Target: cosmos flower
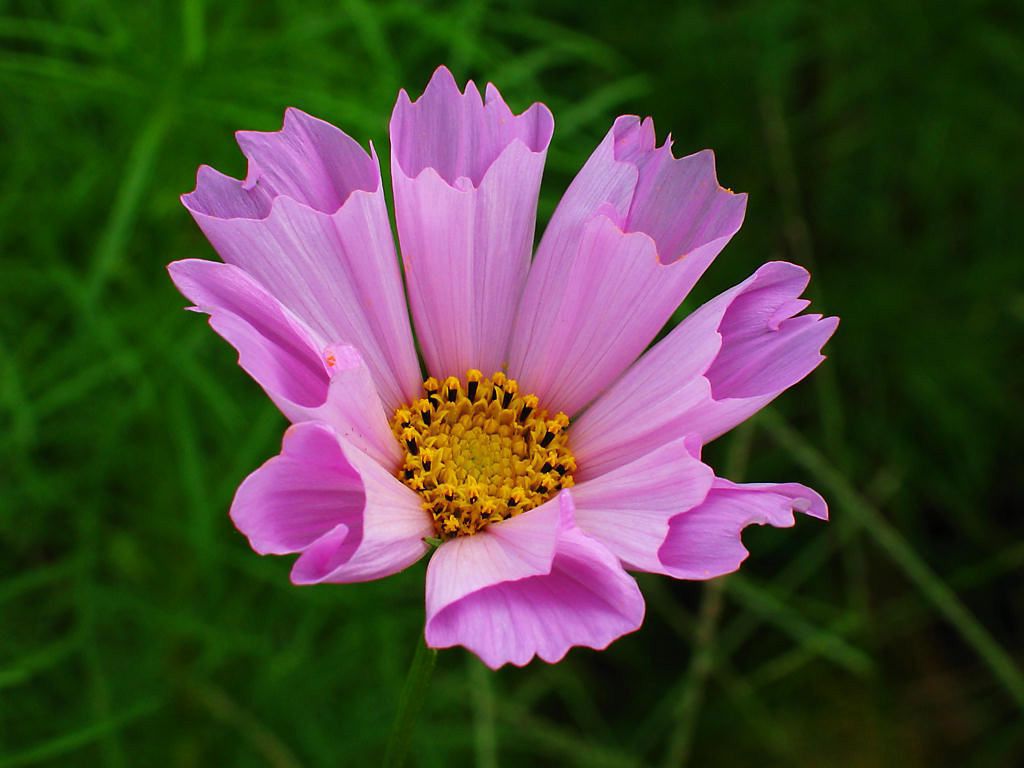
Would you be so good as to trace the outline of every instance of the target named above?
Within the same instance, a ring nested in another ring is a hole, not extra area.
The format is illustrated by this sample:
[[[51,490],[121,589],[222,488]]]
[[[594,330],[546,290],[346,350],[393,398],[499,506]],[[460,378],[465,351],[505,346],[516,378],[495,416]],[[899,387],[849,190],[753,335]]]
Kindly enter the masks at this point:
[[[554,122],[541,103],[515,116],[491,84],[483,99],[472,83],[461,93],[449,70],[440,68],[415,103],[402,90],[390,122],[392,184],[402,263],[393,243],[377,156],[332,125],[290,108],[278,133],[239,132],[236,138],[249,163],[244,182],[203,166],[183,202],[224,261],[183,260],[168,267],[178,288],[238,352],[240,362],[291,422],[280,451],[240,485],[231,508],[231,518],[259,554],[298,554],[290,576],[296,585],[374,580],[403,570],[427,555],[425,640],[430,647],[465,646],[493,668],[539,658],[555,663],[574,645],[600,649],[642,625],[645,603],[630,570],[703,580],[736,570],[747,555],[739,534],[748,523],[793,526],[795,510],[825,520],[827,507],[817,493],[799,484],[733,484],[701,461],[701,447],[750,416],[815,368],[838,320],[805,313],[806,271],[775,261],[695,311],[649,351],[644,351],[742,223],[747,199],[719,186],[710,150],[675,159],[669,141],[657,147],[653,122],[628,116],[618,118],[565,193],[532,255],[539,186]]]

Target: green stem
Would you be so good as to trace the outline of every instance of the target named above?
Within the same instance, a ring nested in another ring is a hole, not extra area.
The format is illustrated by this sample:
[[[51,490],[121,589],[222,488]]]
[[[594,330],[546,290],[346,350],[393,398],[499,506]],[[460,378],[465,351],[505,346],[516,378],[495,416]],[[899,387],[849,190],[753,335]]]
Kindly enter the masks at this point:
[[[474,744],[477,768],[498,768],[498,759],[497,734],[495,724],[495,695],[493,681],[493,674],[477,657],[467,654],[474,714]]]
[[[398,709],[385,755],[384,768],[400,768],[404,765],[409,749],[416,720],[426,698],[426,693],[436,661],[437,651],[426,646],[421,638],[414,654],[400,698]]]

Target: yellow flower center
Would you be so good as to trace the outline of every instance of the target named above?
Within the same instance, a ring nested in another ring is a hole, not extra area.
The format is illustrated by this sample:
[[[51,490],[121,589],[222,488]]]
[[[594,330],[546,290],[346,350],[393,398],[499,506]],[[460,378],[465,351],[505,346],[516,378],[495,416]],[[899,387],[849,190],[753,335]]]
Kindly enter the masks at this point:
[[[453,375],[441,383],[433,377],[424,382],[424,397],[396,411],[391,423],[393,432],[407,454],[397,477],[423,497],[423,507],[431,514],[438,535],[445,538],[474,534],[489,523],[501,521],[542,504],[563,488],[571,487],[575,461],[567,443],[568,416],[560,412],[549,418],[534,395],[520,395],[517,382],[499,371],[486,379],[478,370],[469,370],[464,383]]]

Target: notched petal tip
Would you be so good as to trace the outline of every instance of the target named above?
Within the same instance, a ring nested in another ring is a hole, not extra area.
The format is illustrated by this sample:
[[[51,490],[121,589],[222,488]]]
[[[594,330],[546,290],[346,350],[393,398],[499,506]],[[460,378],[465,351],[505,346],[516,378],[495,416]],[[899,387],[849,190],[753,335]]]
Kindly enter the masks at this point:
[[[491,82],[488,82],[485,87],[485,92],[484,101],[485,105],[491,104],[493,102],[498,104],[508,110],[509,116],[511,116],[511,110],[509,109],[496,85]]]
[[[553,131],[553,118],[545,106],[536,104],[518,115],[513,114],[495,86],[488,84],[486,104],[472,79],[461,92],[452,73],[444,66],[437,69],[420,96],[411,102],[405,90],[401,91],[395,105],[390,126],[393,166],[408,178],[415,179],[427,168],[432,168],[451,186],[461,177],[469,178],[474,186],[478,186],[489,168],[508,147],[519,141],[533,154],[545,154]]]
[[[625,230],[646,232],[657,244],[660,262],[668,264],[686,260],[702,272],[741,227],[745,213],[747,196],[723,187],[718,180],[714,152],[707,149],[682,157],[675,157],[671,135],[659,147],[653,119],[626,115],[616,119],[611,130],[611,161],[634,167],[637,179],[628,210],[623,211],[622,220]]]
[[[462,93],[459,88],[455,76],[445,64],[440,64],[433,72],[420,98],[432,90],[453,90],[458,93]],[[471,85],[473,81],[469,80],[467,86]]]
[[[742,540],[742,532],[748,525],[769,525],[780,528],[795,526],[795,511],[823,520],[827,519],[827,508],[821,496],[811,489],[799,484],[736,484],[719,477],[702,505],[671,519],[668,536],[657,554],[667,574],[680,579],[710,579],[736,571],[750,554]]]
[[[192,191],[182,194],[179,199],[183,205],[194,217],[202,216],[220,219],[262,219],[269,215],[272,199],[263,189],[254,189],[246,188],[245,181],[229,176],[203,163],[197,169],[195,186]]]
[[[793,263],[780,260],[765,262],[758,268],[747,282],[763,287],[778,284],[785,284],[787,291],[798,296],[806,290],[810,281],[810,272],[802,266]]]
[[[219,219],[264,219],[270,216],[276,200],[286,198],[324,213],[334,214],[354,192],[377,193],[381,188],[379,164],[359,143],[338,128],[295,107],[288,107],[284,112],[281,128],[276,131],[235,131],[236,141],[247,160],[247,172],[243,181],[201,166],[197,175],[196,189],[182,197],[183,204],[195,216]]]
[[[787,495],[793,512],[797,512],[824,521],[829,521],[829,511],[827,503],[819,493],[807,486],[795,483],[774,485],[774,491]]]
[[[758,269],[753,276],[732,292],[717,328],[722,348],[704,374],[711,386],[713,397],[718,401],[766,396],[780,392],[804,378],[824,359],[821,349],[838,327],[838,319],[813,313],[801,314],[811,303],[800,296],[808,286],[810,274],[801,267],[785,262],[771,262]]]

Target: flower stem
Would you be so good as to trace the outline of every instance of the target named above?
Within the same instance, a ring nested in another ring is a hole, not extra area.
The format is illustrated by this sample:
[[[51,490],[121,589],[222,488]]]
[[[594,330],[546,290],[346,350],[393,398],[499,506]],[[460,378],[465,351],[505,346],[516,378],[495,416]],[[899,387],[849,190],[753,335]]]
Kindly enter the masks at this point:
[[[398,709],[385,754],[384,768],[401,768],[405,763],[417,717],[425,701],[426,693],[436,661],[437,651],[426,646],[420,637],[400,697]]]

